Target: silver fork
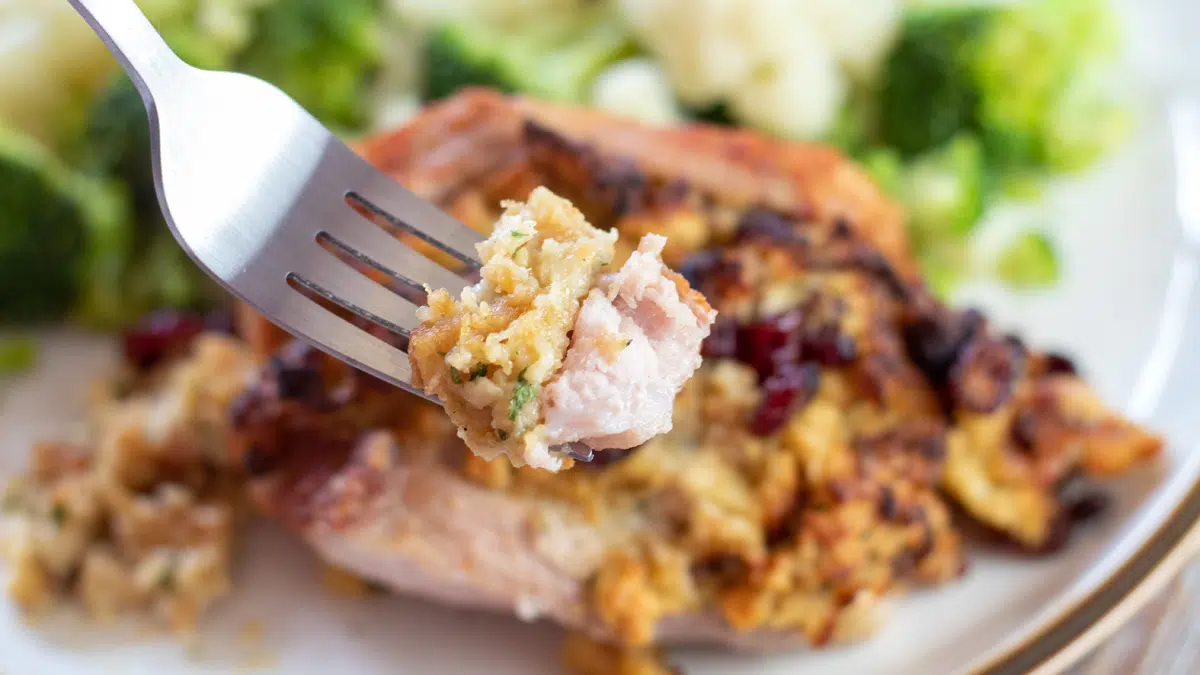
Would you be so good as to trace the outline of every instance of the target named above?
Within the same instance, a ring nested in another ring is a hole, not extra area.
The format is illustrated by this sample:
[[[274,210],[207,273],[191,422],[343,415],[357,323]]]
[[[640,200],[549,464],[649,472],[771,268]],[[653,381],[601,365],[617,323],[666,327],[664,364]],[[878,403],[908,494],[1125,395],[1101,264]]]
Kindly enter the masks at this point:
[[[133,0],[70,0],[133,79],[148,111],[155,182],[162,212],[174,235],[193,260],[231,292],[290,333],[353,366],[418,395],[430,398],[412,384],[410,363],[403,350],[364,331],[326,308],[333,305],[398,335],[401,348],[417,324],[416,309],[425,296],[425,285],[458,293],[467,283],[464,278],[405,245],[394,235],[407,231],[477,270],[475,246],[483,236],[407,190],[363,160],[292,99],[272,85],[247,75],[201,70],[186,64],[173,53]],[[579,446],[559,450],[581,461],[591,460],[591,451]],[[391,281],[388,287],[361,273],[369,269]]]

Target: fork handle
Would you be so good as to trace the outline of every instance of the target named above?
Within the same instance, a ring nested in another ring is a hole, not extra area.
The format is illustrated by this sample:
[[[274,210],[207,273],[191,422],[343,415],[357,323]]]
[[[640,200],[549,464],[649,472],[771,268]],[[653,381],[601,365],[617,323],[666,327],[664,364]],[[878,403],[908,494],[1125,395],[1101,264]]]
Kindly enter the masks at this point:
[[[93,29],[131,77],[148,105],[150,104],[150,90],[163,81],[167,80],[185,65],[173,52],[133,0],[68,0],[71,4]]]

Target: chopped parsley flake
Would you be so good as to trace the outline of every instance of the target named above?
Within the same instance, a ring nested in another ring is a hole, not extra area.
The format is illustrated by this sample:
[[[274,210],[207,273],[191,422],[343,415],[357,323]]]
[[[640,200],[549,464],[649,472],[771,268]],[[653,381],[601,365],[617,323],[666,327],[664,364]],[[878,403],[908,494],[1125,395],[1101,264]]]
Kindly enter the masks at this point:
[[[55,504],[52,508],[50,515],[56,526],[62,526],[66,521],[68,514],[66,506],[62,504]]]
[[[451,381],[455,384],[461,384],[463,381],[461,372],[457,369],[453,367],[450,367],[450,373]]]
[[[535,389],[533,385],[524,380],[523,376],[519,376],[510,402],[509,415],[510,421],[515,421],[523,407],[533,399],[535,394]]]
[[[488,373],[488,363],[482,363],[470,374],[470,380],[473,381],[482,377],[486,377]]]
[[[521,238],[527,236],[527,234],[523,232],[517,231],[513,231],[510,235],[514,238]]]

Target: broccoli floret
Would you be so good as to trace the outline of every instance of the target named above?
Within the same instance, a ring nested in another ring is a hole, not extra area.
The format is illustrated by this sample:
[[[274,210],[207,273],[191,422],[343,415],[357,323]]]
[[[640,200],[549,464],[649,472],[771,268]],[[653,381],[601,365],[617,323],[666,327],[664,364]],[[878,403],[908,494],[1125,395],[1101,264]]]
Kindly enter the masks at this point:
[[[1121,145],[1130,135],[1132,124],[1130,112],[1106,85],[1106,79],[1096,76],[1083,76],[1076,78],[1057,99],[1044,125],[1042,136],[1045,162],[1051,170],[1063,173],[1076,172],[1090,167],[1112,148]]]
[[[518,31],[501,30],[488,24],[463,21],[445,24],[433,29],[426,42],[423,98],[428,101],[441,99],[466,86],[486,86],[510,93],[524,93],[547,99],[577,102],[586,101],[591,81],[605,67],[635,53],[631,35],[618,19],[600,8],[531,24]]]
[[[972,269],[971,249],[965,241],[944,239],[940,240],[930,240],[916,237],[914,244],[916,250],[916,257],[924,279],[934,293],[944,299],[949,299],[955,290]]]
[[[27,323],[60,319],[74,307],[82,289],[89,286],[93,277],[101,276],[109,261],[125,259],[125,197],[111,185],[71,172],[44,148],[31,139],[16,132],[0,129],[0,213],[4,214],[5,226],[0,229],[0,323]]]
[[[886,148],[873,148],[858,157],[860,164],[866,172],[874,181],[879,188],[895,197],[899,194],[904,172],[904,165],[898,154],[893,150]]]
[[[124,223],[109,235],[122,237],[121,247],[129,254],[120,257],[102,256],[94,260],[77,311],[77,318],[90,327],[111,328],[125,325],[150,309],[201,306],[208,304],[216,297],[207,278],[188,258],[172,237],[161,213],[154,185],[148,119],[139,94],[129,79],[121,75],[95,103],[90,114],[81,163],[91,175],[113,178],[128,187],[131,208]],[[98,250],[111,250],[113,246],[100,246]]]
[[[940,146],[961,131],[975,129],[979,94],[972,70],[972,49],[977,37],[983,32],[993,12],[985,8],[956,8],[913,10],[905,19],[900,36],[885,63],[878,99],[878,139],[909,158]]]
[[[383,57],[382,43],[378,22],[380,0],[276,0],[263,8],[256,17],[256,36],[237,60],[237,69],[271,82],[289,94],[314,115],[330,126],[346,130],[357,130],[367,122],[367,99],[373,77],[379,68]]]
[[[1072,129],[1070,145],[1098,146],[1100,150],[1081,153],[1088,162],[1114,142],[1124,139],[1120,134],[1114,139],[1107,121],[1092,127],[1085,115],[1074,115],[1085,82],[1100,81],[1087,76],[1097,62],[1103,62],[1115,46],[1116,31],[1109,7],[1099,0],[1044,0],[996,10],[974,48],[970,68],[979,93],[978,119],[990,153],[1007,166],[1040,166],[1051,161],[1049,145],[1056,142],[1064,127],[1056,122],[1065,115],[1071,123],[1084,123]]]
[[[1032,168],[1059,170],[1085,166],[1124,138],[1124,118],[1111,98],[1098,95],[1107,79],[1090,74],[1112,53],[1116,34],[1110,8],[1101,0],[1044,0],[1002,6],[943,7],[912,10],[907,17],[900,37],[888,59],[878,98],[878,140],[911,157],[941,145],[961,131],[980,134],[992,164],[1005,170]]]
[[[1020,289],[1033,289],[1050,286],[1058,280],[1060,275],[1058,254],[1053,243],[1044,233],[1031,231],[1018,236],[998,257],[995,264],[995,273],[998,278],[1010,286]]]
[[[984,211],[988,185],[982,144],[973,135],[963,134],[954,138],[943,147],[925,154],[913,161],[905,171],[898,184],[897,197],[908,208],[913,229],[927,235],[939,235],[961,238],[969,234]]]

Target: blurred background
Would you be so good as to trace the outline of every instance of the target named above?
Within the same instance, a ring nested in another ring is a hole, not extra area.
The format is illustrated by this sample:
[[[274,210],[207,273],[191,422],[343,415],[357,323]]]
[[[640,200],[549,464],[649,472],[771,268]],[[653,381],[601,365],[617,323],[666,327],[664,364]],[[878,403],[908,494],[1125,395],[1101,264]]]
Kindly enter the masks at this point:
[[[1059,257],[1052,227],[1018,227],[984,253],[971,244],[979,224],[998,203],[1037,201],[1049,182],[1087,170],[1127,139],[1135,118],[1120,70],[1120,23],[1105,0],[1030,0],[1012,4],[873,0],[142,0],[138,3],[182,57],[198,67],[243,71],[275,83],[347,139],[401,125],[423,106],[470,84],[599,108],[657,125],[703,123],[746,127],[782,139],[832,143],[859,160],[880,185],[910,210],[913,246],[933,287],[947,295],[965,280],[987,278],[1024,292],[1052,287],[1059,277]],[[1,0],[0,5],[0,329],[0,373],[25,369],[35,362],[38,348],[22,327],[66,322],[91,331],[123,331],[127,340],[149,340],[226,324],[225,297],[186,259],[161,220],[151,177],[146,116],[137,92],[66,0]]]

